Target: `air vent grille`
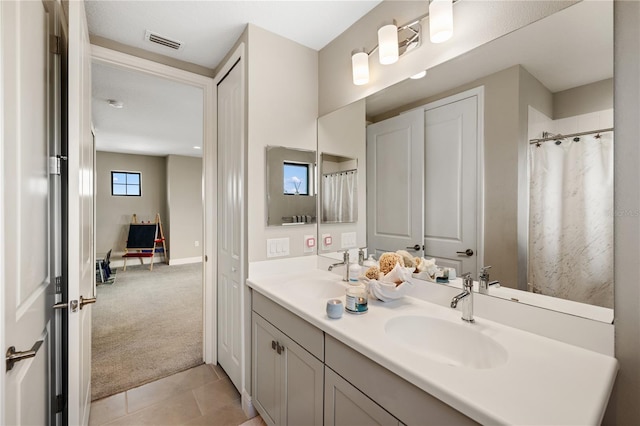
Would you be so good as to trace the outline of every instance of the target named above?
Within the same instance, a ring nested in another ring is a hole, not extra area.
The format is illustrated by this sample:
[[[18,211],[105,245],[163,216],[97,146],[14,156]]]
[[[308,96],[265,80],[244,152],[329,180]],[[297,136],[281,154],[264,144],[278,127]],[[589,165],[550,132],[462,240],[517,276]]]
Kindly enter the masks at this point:
[[[147,30],[145,34],[145,40],[157,44],[176,50],[181,50],[183,46],[183,43],[179,41],[173,40],[153,32]]]

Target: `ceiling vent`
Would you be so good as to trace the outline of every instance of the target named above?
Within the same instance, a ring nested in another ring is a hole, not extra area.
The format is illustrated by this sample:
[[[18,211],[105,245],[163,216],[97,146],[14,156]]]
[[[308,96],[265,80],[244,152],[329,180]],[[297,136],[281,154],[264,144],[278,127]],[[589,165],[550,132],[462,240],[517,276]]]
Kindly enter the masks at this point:
[[[145,34],[145,40],[157,44],[176,50],[181,50],[183,47],[183,43],[179,41],[173,40],[170,39],[156,33],[147,30]]]

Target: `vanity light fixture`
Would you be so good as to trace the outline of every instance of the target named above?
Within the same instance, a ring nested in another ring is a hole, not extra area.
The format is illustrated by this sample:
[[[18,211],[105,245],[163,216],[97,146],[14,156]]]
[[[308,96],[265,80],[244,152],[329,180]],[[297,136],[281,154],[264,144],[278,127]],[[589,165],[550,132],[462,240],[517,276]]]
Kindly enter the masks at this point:
[[[398,34],[398,28],[395,24],[389,24],[382,27],[378,30],[379,62],[383,65],[388,65],[397,62],[399,57]]]
[[[199,146],[193,146],[193,149],[197,150],[201,150],[201,147]]]
[[[369,79],[369,73],[368,54],[364,51],[354,51],[352,54],[352,65],[353,81],[354,85],[362,85],[368,83]]]
[[[429,9],[430,39],[432,43],[441,43],[450,39],[453,33],[453,0],[430,0]]]
[[[433,43],[441,43],[451,38],[453,31],[453,24],[452,5],[460,0],[429,0],[429,11],[406,24],[399,26],[394,23],[382,26],[378,31],[378,45],[369,51],[359,50],[352,52],[352,68],[353,84],[362,85],[369,82],[369,68],[368,57],[379,49],[379,62],[383,65],[393,64],[403,55],[420,46],[422,42],[422,31],[420,22],[429,16],[430,28],[430,38]],[[426,76],[426,70],[410,77],[416,79]]]

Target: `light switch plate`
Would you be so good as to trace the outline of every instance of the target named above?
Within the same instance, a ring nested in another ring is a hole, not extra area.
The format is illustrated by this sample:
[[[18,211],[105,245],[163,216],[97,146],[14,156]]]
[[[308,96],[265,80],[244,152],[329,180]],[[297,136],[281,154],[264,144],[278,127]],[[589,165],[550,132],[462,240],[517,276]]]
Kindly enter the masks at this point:
[[[268,258],[288,256],[290,254],[289,245],[289,238],[281,238],[277,239],[267,239],[267,256]]]
[[[356,233],[354,232],[346,232],[341,234],[341,248],[351,248],[356,247]]]

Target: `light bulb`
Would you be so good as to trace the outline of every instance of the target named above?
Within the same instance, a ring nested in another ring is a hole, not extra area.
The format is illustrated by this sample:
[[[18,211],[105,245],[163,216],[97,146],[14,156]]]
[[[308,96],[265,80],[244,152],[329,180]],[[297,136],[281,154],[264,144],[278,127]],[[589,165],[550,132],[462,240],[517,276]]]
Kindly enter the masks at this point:
[[[368,54],[365,52],[357,52],[352,55],[352,63],[353,83],[356,85],[362,85],[368,83],[369,79],[369,73]]]
[[[415,80],[420,79],[426,76],[427,72],[428,71],[424,70],[416,74],[411,76],[410,78]]]
[[[398,36],[398,32],[397,28],[393,23],[382,27],[378,30],[379,60],[380,64],[386,65],[396,63],[399,57]]]
[[[430,41],[434,43],[441,43],[448,40],[453,35],[453,25],[452,0],[431,0],[429,7]]]

